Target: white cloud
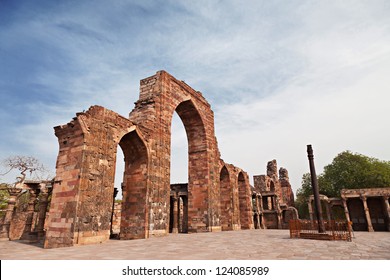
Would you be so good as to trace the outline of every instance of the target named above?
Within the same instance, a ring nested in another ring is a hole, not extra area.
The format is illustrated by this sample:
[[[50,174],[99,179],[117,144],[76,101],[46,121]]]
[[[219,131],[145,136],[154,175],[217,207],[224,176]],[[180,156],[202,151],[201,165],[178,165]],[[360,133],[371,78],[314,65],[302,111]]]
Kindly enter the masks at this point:
[[[26,78],[44,86],[58,103],[54,105],[37,100],[27,109],[36,113],[31,107],[38,106],[44,111],[36,123],[31,123],[12,130],[12,135],[22,146],[21,151],[35,154],[54,164],[58,149],[52,127],[70,121],[76,112],[88,109],[90,105],[99,104],[127,117],[138,97],[139,80],[164,69],[203,93],[215,112],[216,134],[223,159],[247,170],[250,176],[264,173],[267,161],[277,158],[279,165],[288,168],[295,189],[299,187],[302,174],[308,171],[306,144],[313,144],[318,173],[340,152],[347,149],[383,159],[390,160],[389,149],[385,148],[389,140],[387,106],[390,102],[387,78],[390,68],[390,35],[389,5],[387,1],[314,1],[287,2],[249,1],[245,5],[240,1],[194,1],[184,2],[168,1],[159,8],[151,1],[134,6],[120,0],[108,5],[103,2],[59,6],[53,11],[31,9],[28,18],[22,16],[0,31],[2,46],[11,52],[14,47],[27,46],[46,61]],[[173,168],[178,171],[173,180],[182,181],[180,175],[188,168],[182,153],[186,140],[180,132],[172,138],[173,149],[180,155]],[[1,156],[6,156],[9,149],[2,147]],[[181,125],[174,122],[173,130]],[[8,81],[0,81],[2,86]]]

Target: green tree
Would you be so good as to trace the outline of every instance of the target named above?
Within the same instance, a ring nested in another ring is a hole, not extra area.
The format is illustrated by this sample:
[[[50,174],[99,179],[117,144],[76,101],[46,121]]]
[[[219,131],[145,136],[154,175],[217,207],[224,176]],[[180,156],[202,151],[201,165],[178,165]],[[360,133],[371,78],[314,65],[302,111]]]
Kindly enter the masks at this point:
[[[384,161],[348,151],[344,151],[336,156],[333,160],[332,163],[324,167],[324,172],[318,176],[319,192],[329,197],[340,197],[340,193],[342,189],[371,188],[390,187],[390,161]],[[311,178],[310,173],[305,173],[302,178],[301,188],[298,189],[296,193],[296,201],[295,203],[301,218],[308,218],[309,214],[308,213],[307,202],[309,197],[312,193]]]
[[[349,151],[346,151],[339,154],[333,159],[332,163],[324,167],[324,172],[318,177],[320,192],[330,197],[340,197],[340,193],[341,189],[350,189],[382,187],[390,187],[390,161],[381,161],[375,158],[368,157],[357,153],[353,153]]]
[[[301,186],[302,187],[297,190],[296,195],[295,205],[298,211],[300,219],[301,218],[307,219],[309,218],[309,214],[307,205],[308,201],[308,197],[312,194],[311,180],[311,176],[310,173],[305,173],[302,177],[302,181]]]

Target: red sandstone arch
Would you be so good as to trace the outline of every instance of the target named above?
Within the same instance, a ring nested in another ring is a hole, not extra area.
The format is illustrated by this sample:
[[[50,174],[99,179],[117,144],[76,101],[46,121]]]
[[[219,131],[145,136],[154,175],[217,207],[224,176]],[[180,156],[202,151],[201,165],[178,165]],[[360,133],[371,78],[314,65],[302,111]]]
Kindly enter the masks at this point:
[[[55,180],[44,247],[51,248],[102,242],[109,239],[114,187],[116,156],[117,147],[124,134],[135,135],[140,135],[133,123],[114,112],[99,106],[93,106],[84,113],[78,113],[74,119],[66,125],[55,127],[55,133],[58,139],[60,149],[57,159]]]
[[[141,87],[140,98],[129,117],[132,122],[136,124],[143,134],[150,152],[148,177],[150,178],[150,192],[148,197],[151,202],[149,210],[149,231],[151,235],[167,234],[169,230],[170,157],[171,123],[173,114],[175,110],[183,122],[187,134],[189,159],[188,206],[188,232],[194,232],[220,230],[219,217],[219,181],[218,174],[220,157],[214,132],[214,117],[210,106],[201,93],[194,90],[183,82],[178,80],[162,70],[155,75],[141,81]],[[159,213],[163,213],[161,217]]]
[[[233,204],[233,188],[230,182],[230,176],[228,170],[225,165],[221,168],[220,177],[220,191],[221,217],[220,219],[222,230],[233,230],[233,215],[234,211]]]
[[[214,114],[204,97],[185,83],[176,79],[164,71],[140,81],[140,97],[127,119],[111,111],[99,106],[94,106],[84,113],[78,113],[71,123],[54,128],[60,147],[57,163],[56,181],[54,187],[48,228],[44,248],[62,247],[77,244],[97,243],[107,240],[110,234],[110,221],[112,209],[117,145],[120,145],[124,153],[126,165],[124,175],[123,205],[120,237],[124,239],[145,238],[154,235],[165,235],[169,233],[170,183],[170,148],[172,115],[176,110],[183,123],[187,134],[189,159],[188,206],[188,232],[215,231],[221,230],[220,219],[220,156],[214,130]],[[251,228],[251,217],[250,190],[247,175],[240,174],[238,184],[241,189],[240,200],[241,222],[242,228]],[[239,218],[233,215],[233,228],[238,228]],[[238,194],[236,178],[233,194]],[[238,201],[233,203],[234,209],[238,208]]]
[[[239,205],[240,211],[240,219],[241,229],[252,229],[254,228],[252,216],[251,195],[250,187],[249,183],[248,176],[241,171],[242,172],[239,172],[237,180],[238,180]]]
[[[123,181],[122,186],[122,202],[120,239],[129,239],[148,238],[148,214],[147,191],[147,186],[148,180],[147,176],[148,172],[148,155],[147,148],[135,129],[134,131],[128,133],[121,138],[119,144],[123,151],[125,164]]]
[[[208,175],[208,174],[207,143],[205,127],[201,116],[198,110],[192,100],[187,100],[180,103],[175,110],[182,121],[186,131],[188,143],[188,218],[190,231],[197,231],[197,226],[191,223],[192,218],[198,219],[204,215],[203,213],[199,213],[199,208],[203,208],[205,204],[208,205],[207,189],[207,185],[201,183]],[[206,221],[209,217],[205,217]]]

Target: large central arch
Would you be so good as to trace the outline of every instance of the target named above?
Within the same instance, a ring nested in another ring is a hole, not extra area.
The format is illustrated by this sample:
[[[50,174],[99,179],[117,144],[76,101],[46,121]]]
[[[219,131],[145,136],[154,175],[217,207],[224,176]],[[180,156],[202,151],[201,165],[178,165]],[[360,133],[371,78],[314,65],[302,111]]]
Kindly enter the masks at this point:
[[[206,179],[209,174],[209,166],[207,158],[207,144],[205,127],[202,119],[197,109],[192,101],[188,100],[189,101],[184,101],[177,106],[176,111],[182,121],[186,131],[188,143],[188,230],[191,232],[197,231],[203,228],[207,229],[208,225],[207,216],[203,218],[205,208],[208,204],[208,191],[207,187],[208,183]],[[195,223],[192,221],[198,221]]]
[[[169,232],[169,213],[170,175],[170,159],[171,125],[173,113],[176,111],[182,121],[186,131],[188,142],[188,157],[189,161],[188,168],[188,232],[215,231],[221,229],[219,219],[220,215],[219,192],[219,160],[220,156],[214,132],[214,116],[210,106],[201,93],[194,90],[183,82],[176,79],[164,71],[160,71],[154,76],[141,80],[141,87],[140,98],[136,103],[135,109],[130,113],[129,120],[136,124],[144,136],[150,151],[150,164],[149,175],[152,179],[150,187],[150,200],[153,201],[149,211],[150,223],[149,234],[154,235],[165,234]],[[162,217],[157,213],[166,213]]]

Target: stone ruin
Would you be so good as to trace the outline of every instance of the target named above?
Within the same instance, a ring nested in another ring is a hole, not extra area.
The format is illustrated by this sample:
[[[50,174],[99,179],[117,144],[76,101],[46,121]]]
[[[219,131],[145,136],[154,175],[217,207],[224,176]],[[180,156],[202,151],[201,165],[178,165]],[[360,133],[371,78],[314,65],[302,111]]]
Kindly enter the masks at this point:
[[[324,195],[320,194],[320,199],[325,210],[323,213],[323,220],[344,220],[351,224],[353,231],[367,231],[371,232],[376,231],[390,231],[390,188],[366,188],[364,189],[341,189],[341,198],[328,197]],[[315,220],[314,215],[314,196],[309,196],[308,206],[310,218],[311,221]]]
[[[68,123],[54,128],[59,144],[55,180],[48,182],[31,182],[23,187],[30,193],[27,209],[23,215],[14,211],[21,190],[9,189],[10,198],[1,229],[0,238],[8,240],[20,239],[34,241],[44,241],[44,249],[105,242],[108,238],[137,239],[176,233],[190,233],[261,228],[285,228],[286,213],[292,209],[294,200],[286,169],[280,169],[278,179],[276,161],[268,162],[267,175],[255,176],[255,187],[250,187],[248,174],[240,168],[224,162],[221,158],[214,129],[214,116],[210,106],[201,93],[164,71],[160,71],[151,77],[141,80],[139,99],[127,118],[100,106],[92,106],[85,112],[79,113]],[[174,111],[181,119],[186,131],[188,143],[188,183],[170,185],[171,122]],[[122,185],[122,203],[116,203],[115,198],[118,191],[114,186],[114,181],[118,146],[123,150],[125,166]],[[47,200],[51,194],[50,208]],[[38,202],[37,195],[42,196]]]
[[[114,112],[99,106],[93,106],[86,112],[76,114],[72,121],[65,125],[55,127],[55,134],[58,138],[60,148],[57,160],[55,179],[44,247],[51,248],[103,242],[109,238],[112,212],[117,145],[121,146],[124,156],[125,167],[122,186],[123,201],[121,206],[120,239],[135,239],[168,234],[170,225],[169,217],[171,208],[170,167],[171,127],[172,115],[176,111],[183,123],[187,134],[189,163],[187,214],[186,228],[189,233],[194,232],[219,231],[223,229],[253,228],[250,185],[247,173],[239,168],[225,163],[221,160],[214,129],[214,116],[210,106],[200,92],[194,90],[184,82],[176,79],[164,70],[140,81],[140,96],[128,118],[123,117]]]
[[[294,196],[291,185],[289,181],[288,172],[286,168],[279,168],[279,175],[278,177],[277,163],[275,159],[267,163],[267,171],[266,175],[255,175],[254,177],[253,200],[255,201],[254,206],[254,219],[256,228],[283,229],[288,229],[289,220],[294,219],[298,219],[298,213],[294,205]]]
[[[45,235],[45,230],[47,226],[48,213],[47,213],[52,187],[52,181],[39,181],[27,180],[19,187],[8,187],[7,190],[9,194],[9,197],[5,214],[0,224],[0,240],[25,240],[35,242],[42,240]],[[28,200],[23,203],[23,197]]]

